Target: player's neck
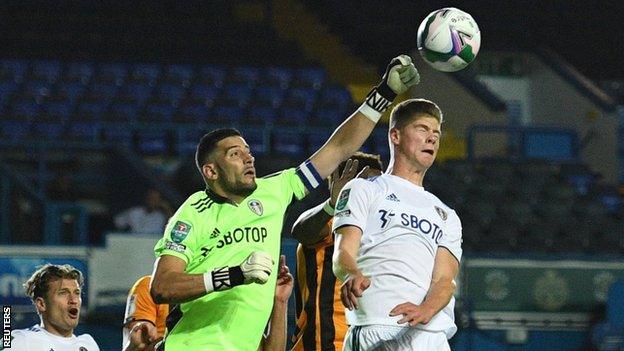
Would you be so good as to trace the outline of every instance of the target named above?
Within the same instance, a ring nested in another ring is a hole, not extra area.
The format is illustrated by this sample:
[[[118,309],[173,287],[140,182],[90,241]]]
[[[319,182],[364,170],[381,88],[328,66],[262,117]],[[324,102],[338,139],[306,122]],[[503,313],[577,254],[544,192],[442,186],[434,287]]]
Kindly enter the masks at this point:
[[[70,338],[73,334],[73,330],[63,330],[54,326],[52,323],[46,321],[42,318],[40,323],[44,330],[45,330],[51,334],[58,336]]]
[[[424,170],[411,167],[405,163],[396,161],[388,168],[388,173],[402,178],[418,186],[423,187],[423,180],[427,169]]]
[[[240,204],[244,200],[246,196],[239,195],[235,194],[231,194],[215,183],[208,186],[207,192],[208,190],[213,196],[217,196],[221,202],[229,202],[236,205]]]

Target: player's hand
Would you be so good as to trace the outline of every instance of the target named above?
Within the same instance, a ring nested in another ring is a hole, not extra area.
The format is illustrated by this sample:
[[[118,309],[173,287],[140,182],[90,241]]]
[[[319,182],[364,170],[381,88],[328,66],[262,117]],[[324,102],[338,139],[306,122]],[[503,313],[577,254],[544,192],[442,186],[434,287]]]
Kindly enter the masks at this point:
[[[260,251],[255,251],[249,255],[245,261],[240,265],[244,278],[244,283],[247,284],[254,283],[263,284],[267,282],[273,267],[273,260],[270,254]]]
[[[294,284],[294,280],[292,275],[290,274],[288,266],[286,266],[285,261],[285,255],[280,256],[279,268],[276,286],[275,295],[275,300],[282,302],[287,302],[292,292]]]
[[[152,324],[147,322],[139,322],[133,326],[130,332],[130,344],[126,347],[125,351],[153,351],[156,345],[162,338],[157,338],[157,331],[156,327]]]
[[[420,76],[411,59],[408,55],[399,55],[391,60],[382,79],[396,95],[406,92],[411,87],[418,84],[420,80]]]
[[[402,315],[403,317],[396,323],[399,324],[407,323],[411,326],[415,326],[419,324],[424,324],[428,323],[435,314],[435,311],[422,305],[416,305],[410,302],[406,302],[396,306],[390,311],[389,316],[397,316]]]
[[[369,278],[362,275],[357,276],[351,276],[347,278],[341,287],[341,300],[344,306],[350,310],[357,309],[358,305],[357,301],[359,297],[361,297],[363,292],[369,287],[371,282]]]
[[[339,168],[335,169],[331,176],[330,185],[330,205],[332,208],[335,207],[337,199],[342,189],[347,182],[356,177],[356,173],[358,168],[358,160],[348,159],[345,164],[345,166],[341,175],[339,174],[338,169]]]

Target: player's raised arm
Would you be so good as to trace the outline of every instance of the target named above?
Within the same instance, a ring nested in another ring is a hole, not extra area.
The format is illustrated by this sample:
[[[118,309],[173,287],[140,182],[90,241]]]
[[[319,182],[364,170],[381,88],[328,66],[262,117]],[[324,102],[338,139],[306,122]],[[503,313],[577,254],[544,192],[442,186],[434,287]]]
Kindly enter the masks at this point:
[[[163,255],[156,260],[150,293],[156,303],[180,303],[192,300],[215,291],[224,291],[243,284],[257,283],[262,284],[266,283],[272,271],[273,261],[268,252],[254,251],[240,265],[236,266],[216,268],[209,272],[201,274],[189,274],[185,272],[187,263],[181,258],[170,255]]]
[[[406,55],[400,55],[390,62],[380,83],[369,92],[365,101],[358,109],[337,128],[328,140],[310,159],[321,179],[328,177],[339,164],[358,150],[368,137],[381,116],[398,94],[405,92],[412,86],[418,84],[420,79],[418,72],[411,61],[410,57]]]

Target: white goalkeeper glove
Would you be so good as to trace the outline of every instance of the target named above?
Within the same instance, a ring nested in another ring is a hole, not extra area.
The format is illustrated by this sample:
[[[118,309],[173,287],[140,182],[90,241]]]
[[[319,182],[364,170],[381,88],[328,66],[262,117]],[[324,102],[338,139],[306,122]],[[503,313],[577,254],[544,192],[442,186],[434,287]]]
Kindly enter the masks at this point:
[[[249,255],[247,259],[240,265],[244,278],[244,283],[246,284],[255,283],[262,284],[266,283],[272,271],[274,261],[268,253],[260,251],[256,251]]]
[[[408,55],[401,55],[392,59],[388,65],[380,83],[371,90],[368,94],[365,101],[358,110],[371,120],[376,123],[396,97],[397,95],[406,91],[411,87],[419,83],[420,77],[418,72]]]
[[[204,273],[203,277],[205,289],[207,293],[226,290],[242,284],[249,284],[253,283],[262,284],[266,283],[272,271],[274,263],[270,254],[260,251],[254,251],[238,266],[217,268],[210,272]]]

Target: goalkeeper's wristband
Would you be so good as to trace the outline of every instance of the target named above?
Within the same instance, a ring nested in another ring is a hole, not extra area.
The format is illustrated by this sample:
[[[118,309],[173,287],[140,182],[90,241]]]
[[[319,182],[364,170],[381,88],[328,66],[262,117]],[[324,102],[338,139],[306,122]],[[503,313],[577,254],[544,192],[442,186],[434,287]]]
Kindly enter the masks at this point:
[[[227,290],[236,286],[244,284],[244,276],[240,266],[231,267],[227,267],[216,268],[211,272],[203,273],[204,286],[207,294],[215,291],[220,291]]]
[[[380,84],[372,89],[367,96],[364,103],[357,110],[375,123],[377,123],[381,116],[387,109],[396,97],[398,95],[392,91],[383,80]]]

